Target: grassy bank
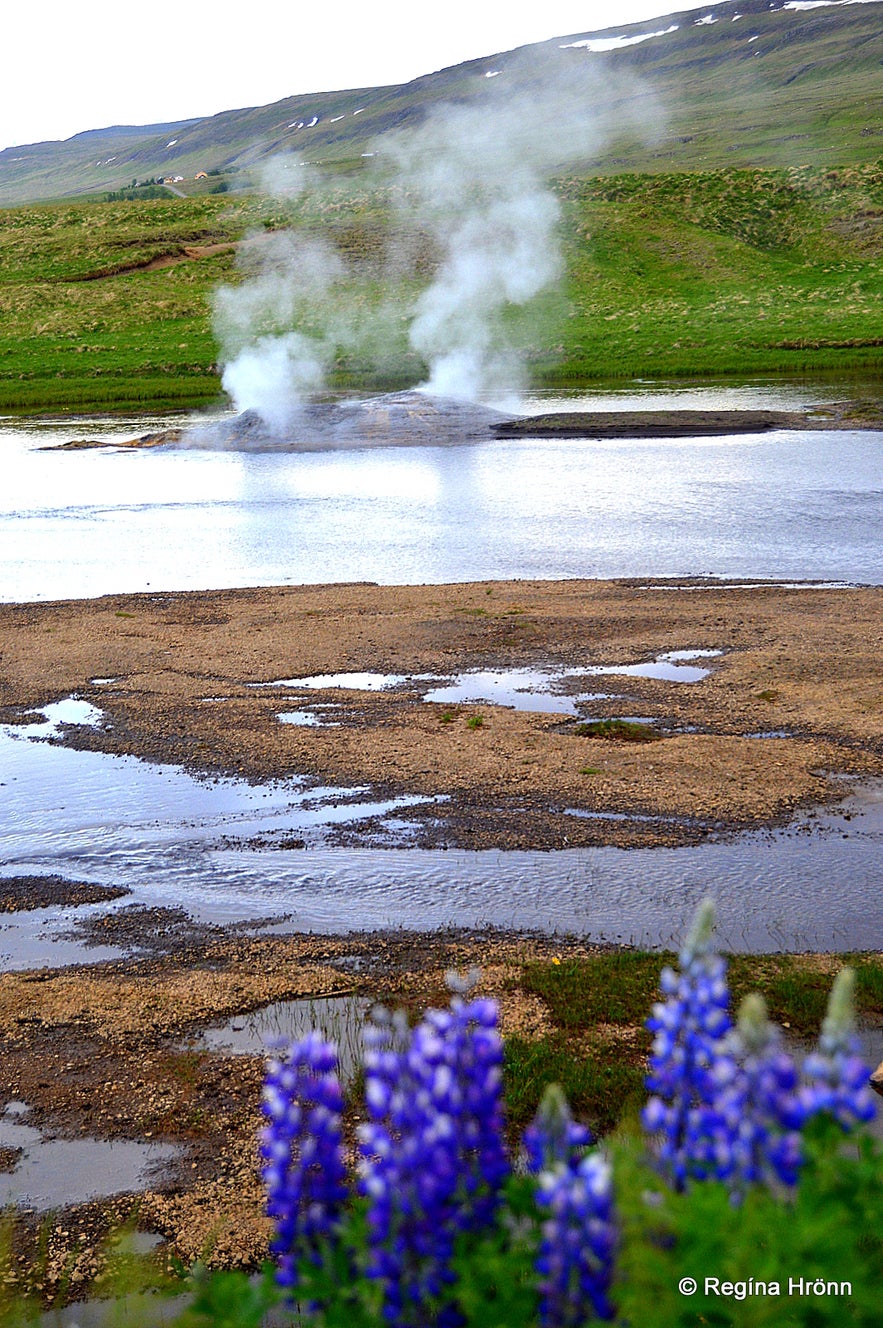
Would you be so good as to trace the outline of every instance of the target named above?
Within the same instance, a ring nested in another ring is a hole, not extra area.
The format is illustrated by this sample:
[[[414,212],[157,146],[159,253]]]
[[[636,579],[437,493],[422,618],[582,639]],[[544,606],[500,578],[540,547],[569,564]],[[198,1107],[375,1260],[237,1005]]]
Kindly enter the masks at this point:
[[[354,938],[234,939],[232,952],[213,938],[164,959],[59,971],[37,984],[32,974],[4,974],[2,987],[5,1093],[30,1103],[37,1119],[59,1122],[65,1137],[149,1138],[177,1143],[185,1152],[177,1176],[167,1190],[75,1204],[51,1214],[10,1209],[0,1229],[0,1322],[25,1323],[24,1305],[61,1305],[67,1297],[122,1294],[111,1267],[126,1250],[116,1239],[125,1224],[163,1236],[159,1248],[132,1270],[131,1288],[148,1275],[182,1289],[177,1275],[198,1261],[213,1269],[255,1269],[267,1253],[256,1143],[263,1064],[261,1056],[225,1054],[197,1042],[200,1028],[280,998],[304,1000],[313,980],[316,992],[327,992],[329,958],[348,956],[362,961],[346,968],[348,986],[339,992],[405,1008],[412,1023],[450,1000],[444,974],[452,965],[465,972],[476,959],[484,963],[481,991],[498,1002],[504,1036],[504,1091],[509,1145],[515,1149],[549,1082],[561,1084],[577,1117],[605,1137],[646,1098],[644,1082],[650,1041],[644,1023],[659,995],[660,970],[674,956],[631,950],[588,952],[577,943],[406,933]],[[733,955],[728,976],[734,1010],[748,991],[763,992],[772,1017],[807,1046],[815,1043],[835,974],[847,962],[857,971],[857,1010],[869,1027],[883,1027],[883,955]],[[347,1138],[364,1114],[362,1076],[348,1089]],[[14,1306],[21,1318],[2,1318]]]
[[[561,179],[554,186],[561,202],[566,274],[562,289],[542,299],[511,328],[538,386],[576,385],[606,379],[875,371],[883,360],[883,163],[837,170],[720,170],[693,174]],[[0,411],[16,413],[201,406],[219,397],[218,349],[211,327],[211,294],[220,285],[241,280],[234,246],[245,236],[293,228],[298,234],[320,233],[340,250],[351,276],[334,288],[339,310],[359,330],[348,346],[340,339],[330,385],[371,390],[405,386],[419,380],[425,368],[406,344],[406,313],[438,260],[430,239],[389,218],[388,199],[353,185],[350,195],[303,199],[285,207],[248,195],[22,207],[0,212]]]
[[[675,955],[626,950],[549,962],[545,960],[525,963],[520,982],[522,991],[539,999],[548,1015],[551,1029],[541,1038],[510,1037],[506,1041],[506,1097],[508,1117],[514,1131],[521,1131],[534,1115],[547,1083],[560,1083],[577,1116],[587,1121],[599,1135],[610,1131],[627,1108],[642,1099],[650,1037],[643,1024],[659,994],[659,976],[664,963],[675,963]],[[883,1021],[883,964],[878,956],[845,956],[735,955],[729,961],[729,983],[734,1011],[749,992],[758,991],[764,996],[771,1018],[797,1039],[814,1043],[823,1020],[834,972],[849,964],[857,971],[857,1013],[876,1027]]]

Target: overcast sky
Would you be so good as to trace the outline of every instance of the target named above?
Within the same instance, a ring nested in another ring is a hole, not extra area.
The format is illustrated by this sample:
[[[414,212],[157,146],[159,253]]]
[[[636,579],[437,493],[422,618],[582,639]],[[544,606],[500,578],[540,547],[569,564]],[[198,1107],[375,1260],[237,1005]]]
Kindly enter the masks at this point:
[[[514,0],[442,0],[429,7],[412,0],[318,0],[252,0],[223,6],[194,4],[191,0],[150,0],[135,5],[116,0],[17,0],[5,7],[1,36],[5,53],[0,89],[0,148],[68,137],[87,129],[185,119],[246,106],[267,104],[288,95],[399,82],[466,60],[561,35],[597,31],[689,9],[714,7],[652,0],[549,0],[526,7]]]

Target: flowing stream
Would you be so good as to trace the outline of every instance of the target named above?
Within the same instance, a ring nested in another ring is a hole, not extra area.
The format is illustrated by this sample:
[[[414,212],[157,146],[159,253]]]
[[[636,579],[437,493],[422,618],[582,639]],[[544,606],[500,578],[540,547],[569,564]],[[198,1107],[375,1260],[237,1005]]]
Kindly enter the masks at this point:
[[[40,448],[81,436],[119,441],[173,422],[171,420],[0,422],[5,479],[0,495],[0,599],[16,601],[92,596],[113,592],[359,580],[425,584],[469,579],[710,575],[720,577],[883,583],[883,434],[841,431],[651,440],[536,439],[268,453],[189,449],[45,451]],[[0,729],[0,876],[46,873],[131,888],[134,902],[183,906],[196,917],[219,921],[286,917],[275,925],[323,931],[390,927],[492,926],[566,932],[659,945],[676,939],[699,897],[713,887],[718,900],[723,943],[737,949],[866,948],[883,946],[879,877],[883,823],[880,786],[856,789],[848,808],[804,817],[785,829],[681,849],[579,849],[551,853],[423,851],[408,846],[410,798],[379,804],[367,790],[315,789],[295,780],[256,787],[232,780],[199,781],[177,769],[68,748],[46,741],[59,717],[47,709],[42,726]],[[855,385],[757,385],[666,391],[646,385],[602,396],[537,396],[522,410],[799,406],[855,395]],[[0,930],[0,964],[8,968],[111,956],[112,948],[88,950],[69,934],[74,909],[52,908],[5,916]],[[521,705],[528,682],[515,676],[424,680],[432,700],[509,699]],[[335,822],[395,813],[400,848],[331,848],[323,831]],[[257,850],[245,842],[266,829],[283,829],[304,842],[298,850]],[[311,683],[301,678],[299,710],[280,708],[281,722],[334,722],[302,701]],[[546,681],[547,706],[568,711],[574,700]],[[681,678],[704,661],[661,660]]]

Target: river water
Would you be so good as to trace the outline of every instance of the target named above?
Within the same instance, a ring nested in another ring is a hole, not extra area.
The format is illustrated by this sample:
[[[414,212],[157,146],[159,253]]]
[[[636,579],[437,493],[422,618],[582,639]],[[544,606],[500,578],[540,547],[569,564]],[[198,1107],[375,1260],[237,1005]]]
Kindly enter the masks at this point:
[[[4,784],[0,813],[0,875],[51,874],[108,885],[126,884],[133,893],[110,907],[184,905],[193,918],[216,924],[279,918],[279,930],[325,933],[396,928],[426,929],[453,925],[581,934],[594,940],[671,947],[682,936],[699,901],[709,891],[716,896],[721,944],[734,951],[883,949],[883,901],[878,888],[883,849],[883,781],[846,790],[848,798],[834,810],[800,816],[787,828],[682,848],[650,849],[584,848],[551,852],[424,850],[409,845],[408,811],[417,798],[382,805],[355,790],[311,789],[294,780],[254,787],[233,779],[197,780],[182,770],[53,744],[37,724],[30,730],[0,725],[0,762]],[[0,924],[0,970],[115,957],[106,947],[85,952],[71,931],[78,920],[109,909],[103,904],[81,908],[49,908],[5,916]],[[328,844],[326,830],[392,811],[395,847],[339,847]],[[281,831],[304,845],[296,850],[253,846],[253,836]]]
[[[172,420],[0,421],[0,599],[15,601],[93,596],[113,592],[366,580],[394,584],[493,578],[707,576],[883,583],[883,433],[804,432],[663,441],[512,440],[448,447],[421,446],[306,453],[248,453],[184,450],[51,452],[37,449],[75,437],[124,439]],[[723,942],[735,949],[883,948],[883,915],[878,884],[883,834],[880,787],[857,790],[849,821],[838,814],[804,820],[781,832],[678,850],[577,850],[554,853],[428,853],[408,846],[407,800],[401,801],[401,847],[354,850],[323,845],[321,827],[377,809],[354,804],[352,790],[309,790],[296,782],[257,790],[227,780],[201,785],[179,771],[53,746],[37,727],[0,732],[0,876],[47,872],[133,888],[127,903],[183,904],[197,916],[223,921],[288,914],[287,926],[326,931],[390,926],[499,925],[659,944],[675,941],[700,895],[713,888],[718,898]],[[664,391],[647,385],[601,396],[535,396],[522,409],[788,408],[856,395],[855,386],[756,385]],[[6,919],[0,938],[0,968],[71,961],[85,953],[68,937],[73,910],[50,909]],[[230,842],[283,823],[307,841],[303,852],[255,851]]]
[[[443,447],[358,448],[307,453],[176,450],[46,452],[38,449],[76,437],[125,438],[180,421],[141,417],[125,421],[0,422],[4,483],[0,491],[0,600],[90,597],[106,593],[363,580],[415,584],[503,578],[690,576],[815,579],[879,584],[883,575],[883,433],[809,432],[666,440],[504,440]],[[639,390],[594,396],[536,396],[521,403],[525,413],[562,409],[767,406],[789,408],[849,394],[847,385],[819,390],[755,386],[739,389]]]

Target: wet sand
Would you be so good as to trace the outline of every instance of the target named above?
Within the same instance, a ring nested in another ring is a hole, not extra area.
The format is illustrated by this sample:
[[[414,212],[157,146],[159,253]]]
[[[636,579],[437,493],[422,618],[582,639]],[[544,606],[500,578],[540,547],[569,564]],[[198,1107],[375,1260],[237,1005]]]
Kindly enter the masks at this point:
[[[110,597],[50,604],[0,606],[0,720],[22,723],[48,702],[76,693],[104,710],[103,725],[62,729],[68,743],[262,781],[293,774],[340,786],[366,785],[380,795],[445,795],[445,805],[418,809],[418,845],[549,849],[599,844],[640,845],[695,843],[712,834],[780,823],[801,807],[843,796],[845,788],[830,776],[883,774],[883,590],[685,582],[572,581],[396,587],[361,584]],[[579,688],[613,694],[588,704],[590,720],[630,717],[652,720],[659,742],[628,742],[620,731],[592,737],[570,716],[489,705],[428,703],[414,675],[448,676],[474,669],[629,667],[672,651],[718,651],[701,682],[679,682],[612,674],[583,679]],[[368,670],[404,678],[393,690],[370,691],[263,686],[277,680]],[[310,727],[279,723],[279,713],[305,707],[334,722]],[[373,843],[378,825],[340,830],[348,842]],[[573,809],[602,814],[580,819],[563,813]]]
[[[883,415],[878,404],[851,401],[820,406],[799,411],[765,410],[709,410],[699,409],[644,411],[552,412],[509,420],[493,426],[493,433],[500,438],[536,437],[556,437],[657,439],[680,437],[704,437],[762,433],[778,430],[813,430],[854,429],[883,431]]]

